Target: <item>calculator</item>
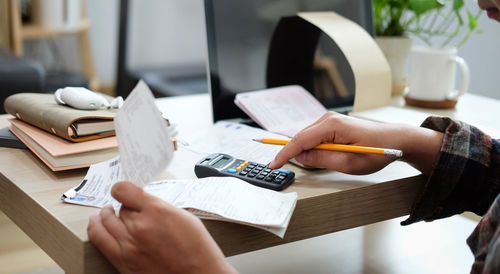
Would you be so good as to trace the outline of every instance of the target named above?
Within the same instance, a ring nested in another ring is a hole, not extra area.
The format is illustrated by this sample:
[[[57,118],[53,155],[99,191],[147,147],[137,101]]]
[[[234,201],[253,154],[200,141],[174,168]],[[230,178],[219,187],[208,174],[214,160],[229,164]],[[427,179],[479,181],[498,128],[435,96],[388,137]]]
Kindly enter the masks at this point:
[[[292,171],[284,169],[271,169],[266,165],[250,161],[238,159],[226,154],[220,153],[212,154],[200,160],[195,166],[195,173],[198,178],[213,176],[230,176],[242,179],[243,180],[256,186],[274,190],[282,190],[289,186],[294,180],[295,175]]]

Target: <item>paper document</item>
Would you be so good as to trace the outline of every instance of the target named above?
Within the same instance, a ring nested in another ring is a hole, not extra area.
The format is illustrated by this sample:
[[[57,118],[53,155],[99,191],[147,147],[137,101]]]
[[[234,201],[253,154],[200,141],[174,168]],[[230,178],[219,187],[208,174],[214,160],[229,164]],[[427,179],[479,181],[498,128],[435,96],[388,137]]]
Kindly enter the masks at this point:
[[[323,105],[306,90],[300,86],[296,85],[282,87],[242,93],[237,94],[235,98],[235,104],[239,107],[257,123],[263,128],[269,131],[292,137],[297,133],[320,118],[327,110]]]
[[[266,230],[279,236],[283,237],[295,207],[297,199],[297,193],[282,193],[254,186],[237,178],[229,177],[210,177],[201,179],[179,180],[165,180],[152,183],[144,187],[145,191],[160,198],[177,207],[188,209],[194,214],[201,218],[218,220],[238,223],[252,226]],[[65,192],[61,199],[65,202],[87,206],[100,207],[110,204],[116,209],[120,209],[120,204],[110,196],[111,187],[117,182],[121,180],[120,161],[116,158],[111,160],[91,166],[87,174],[81,184]]]
[[[97,164],[91,165],[86,175],[81,183],[77,186],[67,191],[62,195],[61,199],[66,202],[70,203],[96,207],[103,207],[107,205],[112,204],[115,208],[119,208],[119,203],[111,197],[111,188],[115,183],[123,180],[123,176],[121,171],[119,157],[114,158]]]
[[[167,129],[167,123],[162,117],[161,113],[156,106],[152,93],[144,82],[140,81],[134,89],[128,96],[123,105],[119,110],[114,120],[117,139],[118,139],[120,160],[123,171],[124,179],[132,182],[140,186],[144,186],[151,182],[152,179],[163,171],[168,165],[173,157],[174,147]]]
[[[273,160],[276,154],[281,150],[282,146],[259,143],[251,140],[255,138],[275,138],[282,139],[288,137],[238,123],[219,121],[212,127],[205,131],[200,132],[197,134],[184,139],[184,147],[195,152],[197,152],[205,156],[214,153],[223,153],[228,154],[236,158],[266,164]]]

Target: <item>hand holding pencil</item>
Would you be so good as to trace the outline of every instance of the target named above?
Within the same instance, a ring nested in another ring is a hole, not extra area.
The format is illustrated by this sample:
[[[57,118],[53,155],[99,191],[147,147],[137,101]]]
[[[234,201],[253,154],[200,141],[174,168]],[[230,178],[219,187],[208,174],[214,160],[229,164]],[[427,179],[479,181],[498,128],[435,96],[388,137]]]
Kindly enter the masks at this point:
[[[328,143],[324,143],[316,146],[312,149],[317,149],[334,151],[355,153],[370,154],[382,155],[394,157],[398,158],[403,156],[403,151],[395,149],[379,148],[372,147],[351,145],[337,144]],[[260,139],[254,139],[252,140],[266,144],[280,145],[284,145],[289,144],[290,140],[283,139],[265,138]]]
[[[325,168],[351,174],[359,175],[372,173],[378,171],[397,159],[407,162],[426,174],[430,172],[440,150],[443,134],[429,129],[407,125],[382,123],[360,119],[332,112],[328,112],[314,123],[298,133],[290,140],[282,140],[262,139],[261,142],[285,145],[269,166],[274,169],[282,166],[289,160],[294,158],[300,163],[308,167]]]

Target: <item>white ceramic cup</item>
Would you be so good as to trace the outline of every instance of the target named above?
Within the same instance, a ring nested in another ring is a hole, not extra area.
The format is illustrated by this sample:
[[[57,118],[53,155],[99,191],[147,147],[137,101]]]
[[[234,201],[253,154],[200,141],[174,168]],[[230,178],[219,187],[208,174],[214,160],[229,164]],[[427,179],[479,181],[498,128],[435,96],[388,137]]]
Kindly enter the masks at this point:
[[[470,81],[470,71],[468,66],[464,59],[458,56],[456,48],[446,49],[437,49],[426,47],[414,47],[411,52],[410,56],[409,79],[408,83],[407,96],[413,99],[432,101],[456,100],[468,90]],[[462,81],[460,91],[455,90],[456,70],[457,64],[462,72]]]

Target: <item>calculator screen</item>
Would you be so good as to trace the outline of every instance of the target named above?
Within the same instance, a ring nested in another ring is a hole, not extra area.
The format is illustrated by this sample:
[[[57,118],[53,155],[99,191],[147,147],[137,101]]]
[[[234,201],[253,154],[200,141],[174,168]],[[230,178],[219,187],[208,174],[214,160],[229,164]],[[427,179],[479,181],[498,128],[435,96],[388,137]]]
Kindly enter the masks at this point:
[[[223,157],[217,161],[211,165],[213,166],[211,167],[218,168],[225,166],[226,164],[230,159],[225,157]]]

